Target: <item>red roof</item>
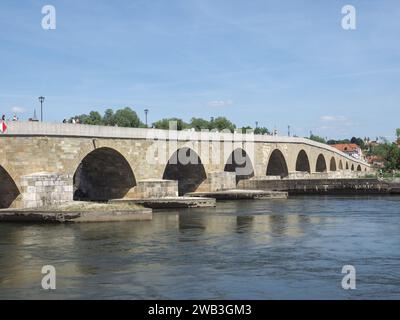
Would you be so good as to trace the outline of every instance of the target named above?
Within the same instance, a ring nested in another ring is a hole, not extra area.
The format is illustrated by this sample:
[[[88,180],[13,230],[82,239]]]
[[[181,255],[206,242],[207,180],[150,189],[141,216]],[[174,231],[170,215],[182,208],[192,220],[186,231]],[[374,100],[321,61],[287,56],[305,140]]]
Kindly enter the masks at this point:
[[[331,146],[334,147],[339,150],[343,152],[348,152],[357,151],[361,148],[356,144],[351,143],[349,144],[335,144]]]

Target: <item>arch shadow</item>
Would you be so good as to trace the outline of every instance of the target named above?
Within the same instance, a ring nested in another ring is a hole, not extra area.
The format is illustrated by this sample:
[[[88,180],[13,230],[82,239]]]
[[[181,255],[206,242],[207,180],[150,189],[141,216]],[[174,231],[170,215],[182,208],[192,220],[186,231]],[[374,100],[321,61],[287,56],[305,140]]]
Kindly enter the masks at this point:
[[[335,171],[337,170],[335,158],[333,156],[330,161],[330,171]]]
[[[10,207],[20,194],[20,192],[15,182],[8,172],[0,165],[0,209],[5,209]]]
[[[361,165],[358,165],[357,167],[357,171],[362,171]]]
[[[241,148],[236,148],[230,155],[224,168],[224,171],[229,172],[235,172],[236,176],[236,184],[241,180],[249,179],[254,176],[254,170],[253,165],[250,158],[247,154],[245,150]]]
[[[301,150],[298,155],[297,157],[296,164],[296,171],[306,172],[310,173],[311,172],[309,160],[307,153],[303,150]]]
[[[196,191],[202,182],[207,179],[207,176],[203,165],[200,158],[196,152],[189,148],[186,147],[176,150],[169,160],[164,171],[163,179],[170,180],[178,180],[178,191],[179,195],[183,195],[187,193]]]
[[[94,150],[87,154],[78,166],[74,174],[73,180],[74,190],[74,200],[97,201],[106,201],[112,199],[119,199],[124,197],[128,193],[130,189],[136,186],[136,180],[133,172],[128,162],[122,154],[111,148],[103,147]]]
[[[341,159],[339,162],[339,170],[343,170],[343,163]]]
[[[266,173],[267,176],[277,176],[284,177],[288,176],[288,168],[284,156],[280,150],[279,149],[275,149],[272,153],[269,160]]]
[[[325,157],[324,158],[323,154],[320,154],[317,159],[316,166],[316,172],[325,172],[327,171],[327,167]]]

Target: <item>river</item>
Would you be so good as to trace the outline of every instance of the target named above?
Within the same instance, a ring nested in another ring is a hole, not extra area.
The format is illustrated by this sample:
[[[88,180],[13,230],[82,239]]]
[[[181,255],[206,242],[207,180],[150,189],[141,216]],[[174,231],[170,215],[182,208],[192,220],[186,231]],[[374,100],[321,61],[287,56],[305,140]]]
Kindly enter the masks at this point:
[[[207,208],[155,211],[153,221],[46,225],[4,223],[0,224],[0,299],[93,299],[97,298],[120,299],[369,299],[400,299],[400,196],[343,197],[333,196],[310,196],[306,197],[292,197],[287,200],[230,201],[218,203],[217,208]],[[56,290],[44,291],[41,286],[41,269],[43,265],[53,265],[56,270]],[[353,265],[356,271],[356,290],[344,290],[340,284],[344,276],[341,272],[344,265]]]

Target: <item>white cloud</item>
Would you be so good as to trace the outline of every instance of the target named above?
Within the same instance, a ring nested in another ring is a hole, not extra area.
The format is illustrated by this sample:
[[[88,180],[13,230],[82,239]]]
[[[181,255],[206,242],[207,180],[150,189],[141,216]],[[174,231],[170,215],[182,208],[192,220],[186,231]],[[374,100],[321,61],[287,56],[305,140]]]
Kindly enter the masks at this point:
[[[11,108],[11,110],[14,114],[15,113],[21,114],[26,112],[26,109],[25,109],[21,107],[15,106]]]
[[[346,117],[342,116],[335,116],[329,115],[328,115],[321,116],[320,120],[327,122],[348,122],[348,119]]]
[[[215,101],[210,101],[207,105],[211,107],[225,107],[230,106],[234,103],[233,102],[232,100],[213,100]]]

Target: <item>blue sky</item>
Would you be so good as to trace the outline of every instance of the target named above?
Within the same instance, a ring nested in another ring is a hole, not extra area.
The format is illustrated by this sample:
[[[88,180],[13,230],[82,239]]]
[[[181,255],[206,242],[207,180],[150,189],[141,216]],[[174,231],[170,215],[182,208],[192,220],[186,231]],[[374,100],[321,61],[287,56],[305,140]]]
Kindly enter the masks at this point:
[[[54,121],[93,110],[131,106],[144,119],[143,110],[149,108],[149,121],[175,116],[188,120],[192,117],[226,116],[239,125],[254,125],[255,121],[286,134],[288,124],[296,135],[305,136],[311,132],[329,138],[340,138],[352,136],[385,136],[393,139],[395,127],[400,127],[400,5],[397,0],[368,1],[304,0],[252,0],[145,0],[115,1],[95,0],[43,1],[23,0],[19,1],[1,0],[0,8],[0,113],[5,113],[10,117],[15,110],[23,120],[32,116],[34,107],[39,109],[37,96],[45,95],[45,121]],[[357,29],[349,32],[341,28],[341,7],[351,3],[357,9]],[[47,4],[55,5],[57,16],[57,30],[43,30],[41,7]]]

